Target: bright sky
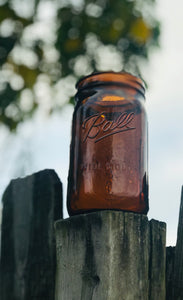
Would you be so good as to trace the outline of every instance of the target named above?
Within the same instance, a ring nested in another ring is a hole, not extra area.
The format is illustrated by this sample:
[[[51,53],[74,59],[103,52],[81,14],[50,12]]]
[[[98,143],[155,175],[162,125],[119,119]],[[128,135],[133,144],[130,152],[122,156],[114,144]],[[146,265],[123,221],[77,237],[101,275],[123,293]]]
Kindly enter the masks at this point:
[[[182,79],[183,61],[183,20],[182,16],[183,4],[182,0],[170,1],[172,0],[159,0],[157,3],[157,14],[162,23],[161,44],[161,48],[152,53],[150,63],[144,69],[145,78],[147,78],[149,85],[149,89],[146,94],[146,100],[149,123],[149,166],[150,188],[150,210],[148,215],[149,219],[153,218],[167,223],[167,245],[174,245],[176,241],[176,235],[181,191],[181,187],[183,183],[183,119],[182,115],[183,107],[183,83]],[[0,147],[0,171],[1,175],[0,190],[1,195],[9,182],[11,178],[19,176],[22,172],[26,175],[47,168],[51,168],[55,169],[64,185],[64,204],[65,200],[69,159],[69,149],[71,126],[71,121],[73,109],[72,106],[66,106],[62,113],[57,113],[48,119],[35,117],[33,121],[28,122],[19,128],[17,136],[13,137],[8,134],[4,129],[0,131],[1,136]],[[16,169],[16,163],[21,156],[22,159]],[[65,216],[67,216],[65,208]]]

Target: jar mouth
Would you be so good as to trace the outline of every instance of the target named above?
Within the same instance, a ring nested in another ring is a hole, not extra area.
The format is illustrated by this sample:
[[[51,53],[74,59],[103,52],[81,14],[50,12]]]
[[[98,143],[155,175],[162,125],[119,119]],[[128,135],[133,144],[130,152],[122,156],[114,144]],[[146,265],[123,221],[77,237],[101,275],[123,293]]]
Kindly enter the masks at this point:
[[[145,90],[145,85],[142,79],[131,74],[126,72],[120,72],[108,71],[106,72],[96,72],[86,76],[80,79],[76,84],[76,88],[79,90],[83,89],[89,86],[103,85],[112,84],[112,85],[117,84],[115,85],[129,86],[137,90],[144,96]]]

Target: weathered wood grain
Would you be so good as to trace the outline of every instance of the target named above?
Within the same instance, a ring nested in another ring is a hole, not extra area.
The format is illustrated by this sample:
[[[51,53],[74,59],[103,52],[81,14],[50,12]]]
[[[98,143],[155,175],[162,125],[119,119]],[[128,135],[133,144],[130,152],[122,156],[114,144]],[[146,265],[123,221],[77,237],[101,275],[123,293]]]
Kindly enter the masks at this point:
[[[150,300],[161,299],[165,299],[165,293],[166,295],[165,286],[165,281],[166,259],[166,252],[165,248],[166,240],[166,224],[155,220],[151,220],[150,223],[150,256],[149,263],[150,261],[149,272],[150,276],[149,280],[150,284],[149,289],[149,298]]]
[[[165,300],[165,223],[154,221],[150,223],[146,216],[137,214],[114,211],[101,211],[99,212],[77,216],[56,222],[57,267],[56,280],[56,291],[55,300],[117,300]],[[152,298],[155,294],[156,298]]]
[[[54,221],[62,218],[62,185],[56,173],[52,170],[45,170],[21,179],[12,180],[5,192],[3,198],[2,238],[1,243],[0,278],[0,300],[41,300],[54,300],[56,259],[55,248]]]
[[[173,288],[173,281],[174,267],[175,251],[175,247],[169,246],[170,247],[166,247],[166,300],[173,300],[173,294],[172,296]]]

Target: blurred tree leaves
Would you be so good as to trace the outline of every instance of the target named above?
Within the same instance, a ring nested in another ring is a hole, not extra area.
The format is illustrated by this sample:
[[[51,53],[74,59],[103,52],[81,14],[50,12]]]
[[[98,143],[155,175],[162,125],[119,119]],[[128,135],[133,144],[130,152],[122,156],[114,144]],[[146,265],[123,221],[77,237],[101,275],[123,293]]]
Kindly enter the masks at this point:
[[[158,45],[160,26],[158,21],[154,16],[153,6],[155,5],[154,0],[98,0],[94,1],[88,0],[49,1],[37,0],[29,2],[20,0],[1,1],[0,6],[0,122],[6,125],[10,130],[14,130],[20,122],[29,117],[39,108],[43,107],[49,113],[60,108],[67,102],[73,103],[73,83],[81,76],[86,75],[93,71],[102,71],[110,68],[116,71],[125,70],[136,74],[140,74],[142,60],[148,60],[151,48]]]

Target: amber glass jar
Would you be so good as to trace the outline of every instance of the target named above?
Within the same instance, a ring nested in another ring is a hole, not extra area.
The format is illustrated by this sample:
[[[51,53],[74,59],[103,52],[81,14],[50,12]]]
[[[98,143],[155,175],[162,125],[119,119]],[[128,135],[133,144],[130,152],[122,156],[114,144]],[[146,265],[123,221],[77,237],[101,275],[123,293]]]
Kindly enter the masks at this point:
[[[70,164],[68,180],[67,203],[69,215],[73,215],[93,211],[106,209],[121,210],[146,214],[148,210],[148,191],[147,158],[147,119],[144,104],[145,99],[144,94],[145,91],[143,81],[139,78],[127,73],[104,72],[100,73],[95,73],[81,79],[76,86],[78,90],[75,98],[76,104],[73,117],[71,146],[70,151]]]

